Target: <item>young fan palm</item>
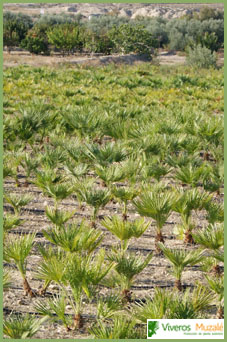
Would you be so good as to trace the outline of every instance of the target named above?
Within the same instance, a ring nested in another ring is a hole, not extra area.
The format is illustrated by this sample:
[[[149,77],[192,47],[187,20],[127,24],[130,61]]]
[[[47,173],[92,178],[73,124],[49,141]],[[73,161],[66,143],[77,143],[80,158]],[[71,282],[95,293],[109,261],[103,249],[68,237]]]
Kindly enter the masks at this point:
[[[209,225],[208,227],[198,230],[193,234],[193,238],[195,242],[201,245],[203,249],[207,249],[212,251],[214,256],[215,255],[219,252],[220,248],[224,246],[224,225],[222,224],[218,224],[214,225]],[[212,272],[217,275],[220,274],[220,267],[217,262],[217,258],[214,258],[215,262],[212,269]]]
[[[191,165],[193,164],[188,164],[190,165],[179,167],[176,171],[175,178],[181,181],[183,185],[187,184],[193,187],[197,187],[196,186],[201,178],[201,177],[203,173],[203,166],[199,167]]]
[[[136,326],[136,324],[135,320],[133,320],[125,316],[121,315],[115,315],[111,323],[100,320],[94,323],[92,327],[88,330],[90,334],[94,336],[94,338],[99,339],[142,339],[146,338],[146,333],[145,329],[141,329],[141,327]]]
[[[121,293],[123,301],[130,302],[131,300],[131,292],[130,290],[135,278],[135,276],[142,272],[152,259],[153,253],[148,254],[147,257],[143,258],[142,257],[132,253],[127,253],[121,254],[118,250],[114,250],[108,257],[108,261],[109,260],[115,263],[114,274],[113,272],[112,278],[108,279],[106,284],[110,286],[116,286],[116,284],[119,284],[121,288]]]
[[[101,249],[95,257],[91,256],[83,257],[75,254],[68,264],[67,269],[65,276],[66,282],[70,286],[72,293],[71,303],[74,311],[74,323],[75,327],[80,328],[83,326],[82,308],[83,302],[83,294],[85,294],[88,299],[91,299],[97,290],[97,286],[106,276],[114,265],[114,263],[107,263],[105,260],[105,251]]]
[[[26,316],[16,316],[12,315],[8,318],[3,321],[3,334],[11,338],[12,339],[21,339],[32,338],[38,331],[42,323],[46,322],[46,318],[36,318],[36,317],[29,314],[24,315]]]
[[[11,229],[16,227],[23,223],[23,220],[21,219],[16,215],[9,214],[5,214],[3,218],[3,232],[5,233]]]
[[[181,280],[182,274],[186,266],[193,266],[203,260],[203,256],[201,251],[194,251],[188,252],[185,250],[181,250],[171,249],[166,247],[161,243],[159,243],[159,246],[168,260],[171,262],[172,266],[172,272],[171,272],[174,276],[176,280],[175,281],[175,287],[180,291],[182,291],[182,285]]]
[[[13,260],[15,263],[23,279],[23,285],[25,292],[25,294],[31,296],[33,298],[34,294],[30,286],[26,277],[26,260],[33,246],[34,239],[35,237],[35,233],[31,234],[29,234],[25,236],[18,237],[17,239],[13,239],[9,237],[8,238],[5,243],[4,250],[4,256],[5,260],[10,262]]]
[[[207,203],[206,203],[204,207],[205,208],[207,212],[207,216],[206,217],[207,221],[211,224],[213,224],[217,222],[221,222],[220,223],[224,221],[224,208],[223,204],[219,203],[216,203],[212,201]]]
[[[171,172],[172,168],[167,165],[166,165],[158,159],[156,160],[151,160],[151,162],[149,163],[150,160],[147,160],[147,165],[145,165],[142,171],[143,171],[143,178],[146,180],[151,177],[156,179],[155,180],[158,182],[160,181],[161,177],[165,176],[169,173]]]
[[[31,157],[27,152],[24,156],[20,163],[21,167],[22,166],[25,171],[26,179],[24,185],[26,187],[28,187],[30,179],[32,173],[34,173],[37,168],[39,164],[39,160],[37,158],[35,159]]]
[[[95,168],[95,172],[102,181],[104,186],[108,186],[110,188],[112,183],[115,182],[123,181],[127,177],[127,173],[125,169],[124,170],[120,164],[113,164],[109,166],[98,166],[98,164]]]
[[[5,194],[4,197],[5,201],[6,201],[13,207],[15,215],[20,215],[21,209],[23,207],[30,203],[33,199],[33,197],[29,195],[25,194],[26,195],[10,194]]]
[[[62,211],[56,208],[52,208],[47,206],[45,209],[45,213],[47,217],[55,226],[59,227],[65,224],[68,220],[72,218],[75,213],[75,211],[65,212],[67,211]]]
[[[69,179],[79,179],[83,176],[88,172],[88,168],[89,168],[88,164],[82,163],[73,164],[71,163],[67,163],[67,164],[64,168],[69,177]]]
[[[72,253],[77,252],[81,253],[85,251],[88,255],[95,250],[99,246],[103,239],[102,233],[89,227],[82,221],[80,224],[76,223],[68,224],[67,226],[63,226],[51,228],[47,230],[43,230],[42,232],[45,238],[55,245],[59,246],[66,252]]]
[[[224,294],[224,278],[223,276],[219,278],[217,277],[213,278],[206,276],[205,276],[212,292],[213,293],[217,296],[218,302],[217,318],[220,319],[224,318],[224,310],[223,306]]]
[[[87,145],[85,150],[84,153],[91,161],[102,166],[107,166],[115,162],[120,162],[126,158],[128,154],[128,153],[124,147],[119,144],[111,142],[107,143],[103,146],[97,145],[98,144]]]
[[[66,298],[64,294],[59,294],[61,295],[57,295],[53,296],[53,298],[44,301],[39,301],[35,303],[34,308],[38,314],[39,314],[54,322],[62,321],[63,324],[67,331],[71,330],[70,326],[72,325],[72,318],[68,315],[66,315],[66,309],[67,303]]]
[[[113,187],[112,186],[111,191],[115,199],[121,203],[123,203],[123,207],[122,214],[124,220],[127,220],[127,207],[128,201],[132,201],[139,193],[139,190],[135,189],[135,188],[117,187]]]
[[[121,220],[118,216],[114,216],[110,219],[111,218],[105,218],[101,223],[102,225],[118,238],[120,239],[121,243],[121,253],[122,255],[127,248],[128,246],[128,241],[133,237],[139,238],[147,229],[149,227],[150,223],[146,223],[144,219],[138,219],[132,222]]]
[[[54,200],[55,209],[57,210],[57,208],[58,202],[64,199],[65,199],[72,194],[74,190],[73,186],[70,185],[72,184],[66,183],[62,183],[58,184],[47,184],[43,190],[44,194],[48,196],[48,197],[52,197]]]
[[[92,222],[92,226],[95,227],[95,223],[98,213],[99,209],[105,207],[106,204],[110,201],[111,197],[109,190],[96,189],[91,187],[83,187],[77,190],[77,191],[83,202],[85,202],[92,207],[93,207]]]
[[[138,200],[134,200],[133,202],[137,210],[140,215],[153,218],[156,222],[156,234],[155,243],[157,254],[160,250],[157,244],[159,242],[164,242],[161,230],[165,223],[167,219],[171,213],[173,201],[173,194],[166,191],[162,192],[156,189],[157,190],[144,192],[139,198]]]
[[[184,242],[187,243],[193,244],[194,242],[192,235],[192,232],[195,226],[196,225],[192,222],[191,215],[193,210],[198,211],[196,210],[201,210],[205,208],[205,206],[211,202],[211,195],[205,192],[201,192],[197,189],[190,189],[186,191],[182,190],[176,192],[176,199],[173,205],[173,210],[181,214],[182,225],[178,227],[177,231],[180,232],[183,230],[184,234]]]

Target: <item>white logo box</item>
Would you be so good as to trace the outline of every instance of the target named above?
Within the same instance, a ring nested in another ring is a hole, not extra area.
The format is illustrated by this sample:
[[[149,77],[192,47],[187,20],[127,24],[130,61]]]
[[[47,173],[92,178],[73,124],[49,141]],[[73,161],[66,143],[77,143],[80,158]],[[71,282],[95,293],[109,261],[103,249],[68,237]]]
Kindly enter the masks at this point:
[[[224,319],[148,319],[147,322],[147,338],[150,339],[212,339],[224,339]],[[148,333],[149,326],[149,322],[154,322],[154,321],[159,323],[150,323],[151,327],[150,332],[152,336],[150,338]]]

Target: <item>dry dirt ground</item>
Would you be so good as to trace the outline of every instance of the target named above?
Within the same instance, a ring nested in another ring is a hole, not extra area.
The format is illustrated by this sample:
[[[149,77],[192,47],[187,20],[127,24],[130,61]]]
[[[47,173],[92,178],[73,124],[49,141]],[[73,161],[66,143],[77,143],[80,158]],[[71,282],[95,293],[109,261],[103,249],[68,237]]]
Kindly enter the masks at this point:
[[[54,56],[33,55],[28,52],[24,51],[13,51],[9,53],[5,51],[3,53],[3,68],[14,67],[23,64],[32,66],[37,67],[45,65],[50,66],[55,66],[64,63],[76,64],[91,65],[104,65],[110,63],[121,63],[132,64],[144,62],[147,60],[142,57],[133,54],[125,55],[98,56],[96,55],[91,56],[81,55],[72,55],[63,57],[63,56],[55,54]],[[153,63],[161,65],[175,65],[185,64],[186,60],[185,55],[180,55],[175,52],[159,51],[157,55],[153,60]],[[224,53],[220,52],[218,55],[218,65],[223,66],[224,64]]]
[[[34,278],[34,274],[41,259],[36,246],[49,244],[43,237],[42,230],[50,226],[50,221],[46,218],[44,210],[46,205],[53,205],[52,200],[43,196],[41,191],[31,183],[28,188],[23,186],[25,179],[20,171],[20,177],[21,187],[15,187],[15,183],[10,179],[5,180],[4,191],[8,191],[12,193],[30,193],[33,197],[33,201],[26,207],[22,211],[21,218],[25,220],[22,225],[10,231],[13,236],[23,233],[36,232],[35,245],[30,256],[28,257],[27,272],[28,279],[33,289],[37,291],[42,286],[42,282]],[[155,287],[170,289],[174,287],[174,278],[169,274],[170,264],[163,256],[159,256],[154,253],[152,260],[142,273],[138,276],[132,289],[134,300],[143,299],[147,296],[152,295]],[[37,300],[41,300],[45,301],[45,298],[39,296],[34,298],[25,297],[24,295],[21,276],[15,267],[5,263],[5,267],[11,271],[13,282],[11,287],[8,291],[4,293],[4,314],[6,315],[12,312],[19,313],[34,313],[34,304]],[[96,312],[94,303],[85,305],[85,311],[84,309],[85,325],[81,330],[67,332],[61,324],[47,322],[34,337],[41,339],[48,338],[53,339],[88,338],[86,330],[94,320]],[[155,234],[154,222],[150,221],[151,225],[142,237],[131,241],[129,249],[144,256],[155,250],[154,240]],[[182,241],[177,239],[173,232],[173,227],[180,222],[180,217],[176,214],[172,214],[169,218],[164,227],[163,232],[166,246],[172,248],[184,248],[191,250],[198,247],[190,245],[185,245]],[[97,228],[102,230],[105,236],[102,246],[108,251],[118,241],[105,228],[101,226],[100,221],[104,216],[112,215],[121,213],[121,209],[119,205],[114,203],[109,203],[104,210],[101,210],[97,226]],[[75,198],[71,197],[61,202],[61,207],[68,211],[78,209],[73,218],[79,221],[82,219],[89,219],[91,212],[88,207],[83,210],[79,209],[79,206]],[[182,280],[183,286],[192,288],[196,280],[203,281],[204,277],[198,266],[187,267],[183,275]],[[202,227],[206,222],[204,212],[194,217],[198,223],[197,227]],[[57,287],[53,284],[48,289],[46,297],[49,297],[56,293]],[[134,219],[139,215],[135,213],[132,207],[129,207],[129,219]],[[214,307],[208,314],[208,318],[215,318],[216,309]],[[100,286],[99,292],[104,295],[109,289]],[[9,204],[4,204],[4,211],[7,212],[12,210]],[[218,199],[219,201],[223,201],[223,188],[222,192]],[[72,310],[68,306],[67,313],[72,315]],[[167,178],[164,181],[168,183],[173,181]]]
[[[33,4],[32,3],[28,4],[4,3],[4,10],[6,11],[19,12],[33,16],[34,19],[40,16],[40,14],[55,14],[66,13],[75,15],[79,13],[86,18],[93,15],[111,14],[130,18],[134,18],[137,16],[160,17],[166,18],[168,19],[180,17],[195,11],[198,12],[204,7],[208,7],[220,10],[224,10],[224,3],[206,4],[197,4],[193,3],[185,4],[165,4],[121,3],[77,3],[69,4],[65,3],[61,4],[51,4],[49,3],[45,4],[41,3]]]

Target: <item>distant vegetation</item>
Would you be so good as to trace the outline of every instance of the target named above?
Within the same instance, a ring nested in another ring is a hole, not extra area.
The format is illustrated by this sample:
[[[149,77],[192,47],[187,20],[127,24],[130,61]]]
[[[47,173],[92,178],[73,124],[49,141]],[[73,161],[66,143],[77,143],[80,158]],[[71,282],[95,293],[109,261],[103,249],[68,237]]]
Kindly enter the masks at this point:
[[[174,50],[187,51],[195,45],[199,45],[208,49],[212,52],[217,51],[224,46],[224,12],[204,7],[200,12],[185,16],[178,19],[166,19],[159,17],[138,17],[134,19],[122,17],[112,14],[104,15],[97,17],[93,17],[89,20],[83,18],[81,14],[75,15],[71,14],[43,15],[34,21],[27,15],[8,12],[4,12],[3,29],[3,39],[4,45],[9,51],[16,47],[20,47],[32,53],[48,55],[53,52],[59,52],[63,54],[70,54],[76,52],[100,53],[104,54],[121,53],[133,53],[144,54],[150,57],[155,48],[166,48],[170,50]]]

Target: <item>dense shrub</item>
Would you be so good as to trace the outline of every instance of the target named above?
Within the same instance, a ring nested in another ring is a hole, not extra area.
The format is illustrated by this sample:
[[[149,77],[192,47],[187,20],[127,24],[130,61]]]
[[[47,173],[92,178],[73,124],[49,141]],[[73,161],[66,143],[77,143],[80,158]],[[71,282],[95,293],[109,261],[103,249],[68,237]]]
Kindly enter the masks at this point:
[[[84,35],[84,46],[86,50],[90,52],[107,54],[107,55],[111,54],[112,51],[114,47],[114,43],[106,32],[102,32],[98,34],[94,32],[90,31],[86,31]]]
[[[201,46],[200,44],[198,45],[193,47],[189,47],[188,50],[187,60],[187,64],[193,66],[200,68],[205,68],[216,67],[216,61],[217,59],[216,54],[217,53],[213,52],[204,46]]]
[[[27,34],[25,39],[21,42],[21,47],[27,50],[32,53],[36,54],[40,54],[42,53],[48,55],[49,55],[49,50],[48,41],[46,33],[49,27],[45,24],[37,24],[30,30],[29,30]]]
[[[150,56],[153,48],[158,46],[157,40],[154,39],[150,33],[141,26],[137,25],[138,26],[133,26],[128,24],[124,24],[114,28],[109,33],[112,40],[114,44],[115,51],[125,53],[133,52],[141,54],[145,54]]]
[[[82,29],[78,25],[72,24],[58,24],[60,25],[55,25],[54,27],[47,31],[48,42],[54,46],[56,48],[62,51],[64,53],[62,54],[73,52],[75,48],[76,49],[81,50],[83,46],[83,42]]]
[[[33,24],[31,19],[29,16],[19,13],[20,14],[16,14],[9,12],[5,12],[3,15],[3,43],[5,47],[6,45],[9,51],[12,47],[19,46],[20,42],[25,38],[26,34]]]

